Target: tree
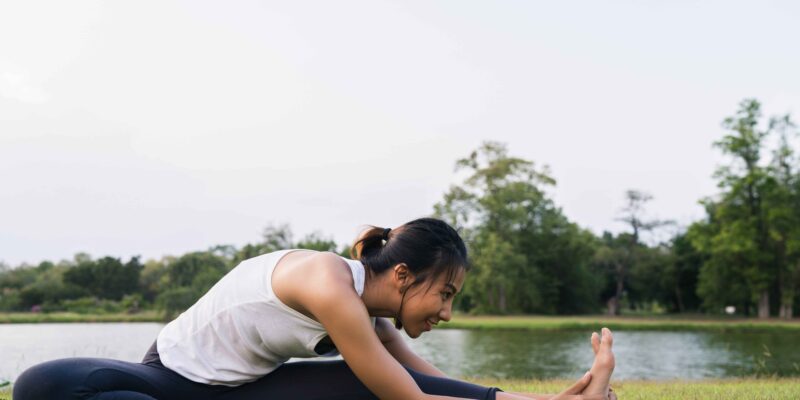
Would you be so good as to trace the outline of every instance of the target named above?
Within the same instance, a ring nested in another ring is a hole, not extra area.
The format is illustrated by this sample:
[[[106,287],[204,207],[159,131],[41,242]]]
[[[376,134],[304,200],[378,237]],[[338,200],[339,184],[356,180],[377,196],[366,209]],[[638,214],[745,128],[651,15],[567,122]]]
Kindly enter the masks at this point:
[[[192,252],[184,255],[168,266],[169,283],[170,287],[194,287],[201,296],[206,291],[220,278],[227,272],[226,263],[222,258],[211,253],[205,252]]]
[[[771,186],[772,190],[765,200],[765,216],[769,230],[768,236],[774,243],[773,247],[777,270],[779,306],[779,317],[784,318],[792,318],[794,301],[800,285],[800,172],[791,141],[797,134],[796,127],[787,114],[780,118],[773,118],[770,122],[770,128],[779,133],[779,145],[773,153],[773,159],[767,171],[775,178],[775,185]]]
[[[671,258],[663,273],[663,287],[666,300],[672,310],[680,312],[694,311],[699,308],[700,301],[697,295],[697,284],[700,268],[704,260],[702,254],[693,247],[686,233],[682,233],[675,236],[671,241],[670,254]]]
[[[556,184],[546,168],[538,169],[531,161],[509,156],[505,145],[497,142],[485,142],[467,157],[457,161],[455,170],[466,170],[469,174],[462,184],[452,186],[444,196],[443,201],[434,206],[435,215],[446,220],[458,229],[468,244],[474,271],[468,276],[460,306],[471,308],[478,312],[503,313],[538,312],[547,313],[584,312],[594,308],[596,291],[588,277],[588,265],[593,249],[593,236],[567,220],[545,192],[545,188]]]
[[[752,98],[742,101],[736,115],[725,119],[722,125],[729,132],[713,145],[731,158],[731,163],[718,168],[715,174],[721,193],[716,199],[703,200],[709,216],[707,220],[696,224],[688,231],[692,244],[707,255],[700,273],[698,292],[705,305],[720,306],[722,301],[735,301],[742,304],[746,314],[753,303],[757,304],[758,316],[764,318],[769,317],[772,303],[780,304],[784,314],[790,309],[796,286],[794,282],[794,244],[797,209],[793,190],[796,172],[790,164],[791,147],[786,144],[786,132],[793,127],[789,117],[773,118],[766,127],[760,127],[761,104]],[[768,137],[776,132],[780,133],[783,144],[779,148],[771,165],[763,165],[761,157]],[[734,295],[732,288],[738,290]],[[776,296],[781,298],[773,302]]]
[[[225,259],[211,252],[191,252],[166,265],[166,285],[162,280],[158,286],[162,289],[156,298],[156,303],[165,313],[165,318],[169,319],[176,313],[188,308],[208,291],[228,271]],[[159,274],[154,271],[149,271],[149,274]],[[154,265],[150,268],[157,269]]]
[[[127,294],[133,294],[139,290],[139,275],[143,267],[140,263],[138,257],[133,257],[124,265],[119,258],[106,257],[93,261],[87,257],[79,257],[79,264],[67,270],[64,274],[64,282],[82,288],[90,294],[102,299],[120,300]]]
[[[645,220],[644,211],[646,203],[652,200],[652,196],[645,192],[637,190],[629,190],[625,192],[626,205],[622,210],[622,214],[619,220],[629,225],[630,231],[625,240],[621,249],[613,252],[613,260],[608,260],[613,266],[613,274],[615,282],[615,288],[614,295],[607,301],[608,313],[612,315],[619,315],[620,311],[619,303],[625,289],[625,281],[629,269],[643,258],[643,252],[648,249],[640,244],[640,235],[645,232],[649,232],[659,227],[673,223],[671,221],[651,220]]]
[[[159,294],[168,287],[169,281],[168,274],[169,270],[168,266],[176,261],[171,257],[166,257],[161,260],[149,260],[145,263],[140,276],[140,290],[145,301],[150,303],[154,302]]]

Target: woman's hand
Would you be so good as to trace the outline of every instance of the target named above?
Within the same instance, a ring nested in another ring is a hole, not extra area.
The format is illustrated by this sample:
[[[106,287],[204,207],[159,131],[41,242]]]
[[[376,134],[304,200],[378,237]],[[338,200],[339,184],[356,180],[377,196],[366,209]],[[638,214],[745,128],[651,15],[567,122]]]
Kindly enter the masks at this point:
[[[591,381],[591,373],[587,372],[586,374],[571,386],[555,396],[549,397],[542,397],[541,400],[617,400],[617,397],[613,390],[609,390],[609,395],[607,399],[603,394],[585,395],[580,393],[588,386]]]
[[[591,381],[591,372],[586,372],[584,376],[580,378],[577,382],[560,393],[551,398],[550,400],[564,400],[570,398],[575,398],[572,396],[578,395],[588,386]],[[588,400],[586,397],[580,397],[580,398]]]

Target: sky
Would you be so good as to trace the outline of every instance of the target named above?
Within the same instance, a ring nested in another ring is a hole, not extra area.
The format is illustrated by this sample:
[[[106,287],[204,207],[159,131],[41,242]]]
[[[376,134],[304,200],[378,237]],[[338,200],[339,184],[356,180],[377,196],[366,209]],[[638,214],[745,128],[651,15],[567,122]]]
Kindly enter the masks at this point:
[[[705,215],[697,200],[718,193],[712,171],[727,160],[711,144],[725,133],[720,124],[745,97],[761,100],[765,115],[800,114],[799,4],[791,1],[574,1],[552,2],[516,1],[169,1],[128,2],[78,1],[13,1],[0,3],[0,260],[9,265],[71,258],[78,251],[97,256],[160,258],[228,243],[237,246],[258,241],[265,225],[289,223],[297,238],[317,230],[341,243],[349,243],[365,224],[393,227],[431,213],[433,205],[464,176],[454,171],[455,162],[488,140],[506,143],[511,154],[548,167],[557,182],[550,195],[569,219],[596,233],[626,229],[618,219],[627,189],[644,190],[654,197],[647,207],[649,217],[676,220],[682,228]]]

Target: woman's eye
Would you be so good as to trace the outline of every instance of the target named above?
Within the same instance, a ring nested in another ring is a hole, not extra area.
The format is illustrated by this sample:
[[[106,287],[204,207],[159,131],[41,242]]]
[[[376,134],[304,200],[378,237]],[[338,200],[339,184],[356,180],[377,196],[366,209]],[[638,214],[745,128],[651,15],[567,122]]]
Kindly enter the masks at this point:
[[[445,300],[449,299],[451,297],[451,293],[449,292],[442,292],[442,298]]]

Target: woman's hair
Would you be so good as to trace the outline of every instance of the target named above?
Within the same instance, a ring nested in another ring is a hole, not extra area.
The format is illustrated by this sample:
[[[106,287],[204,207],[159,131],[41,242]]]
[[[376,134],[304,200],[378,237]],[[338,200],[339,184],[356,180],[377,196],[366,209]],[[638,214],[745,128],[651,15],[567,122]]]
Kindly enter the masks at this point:
[[[428,290],[440,275],[446,274],[448,282],[452,282],[459,269],[469,270],[466,246],[456,230],[442,220],[431,218],[419,218],[392,229],[370,226],[362,231],[350,250],[351,257],[360,261],[365,265],[367,273],[378,275],[400,263],[404,263],[415,277],[414,281],[405,290],[429,280]],[[397,321],[396,326],[400,327],[401,323]]]

